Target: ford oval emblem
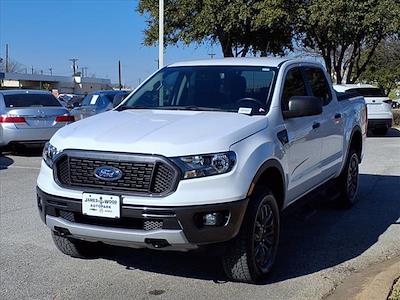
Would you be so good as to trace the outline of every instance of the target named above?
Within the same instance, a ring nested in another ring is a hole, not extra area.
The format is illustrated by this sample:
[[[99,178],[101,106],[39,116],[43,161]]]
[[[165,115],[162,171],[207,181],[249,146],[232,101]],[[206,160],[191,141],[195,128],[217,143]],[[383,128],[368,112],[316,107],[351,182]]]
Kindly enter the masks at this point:
[[[115,181],[121,178],[123,174],[121,170],[117,168],[109,166],[102,166],[97,168],[96,168],[94,172],[95,177],[96,177],[101,180],[108,181]]]

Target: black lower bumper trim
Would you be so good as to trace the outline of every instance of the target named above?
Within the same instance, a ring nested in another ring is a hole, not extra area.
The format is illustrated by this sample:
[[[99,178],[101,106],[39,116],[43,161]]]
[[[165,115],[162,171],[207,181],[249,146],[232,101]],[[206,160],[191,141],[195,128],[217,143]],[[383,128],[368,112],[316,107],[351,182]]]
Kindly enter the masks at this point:
[[[200,245],[224,242],[229,240],[236,236],[240,228],[247,207],[248,199],[218,204],[192,206],[170,207],[153,207],[122,205],[121,210],[121,218],[117,220],[112,220],[104,218],[90,217],[82,215],[81,201],[76,199],[67,198],[48,194],[37,188],[38,209],[43,222],[46,222],[46,215],[65,218],[70,221],[101,226],[125,228],[143,229],[144,222],[149,221],[157,221],[162,222],[162,229],[183,229],[187,240],[192,244]],[[227,217],[226,223],[220,226],[202,226],[202,216],[206,213],[212,213],[219,212],[224,213]]]

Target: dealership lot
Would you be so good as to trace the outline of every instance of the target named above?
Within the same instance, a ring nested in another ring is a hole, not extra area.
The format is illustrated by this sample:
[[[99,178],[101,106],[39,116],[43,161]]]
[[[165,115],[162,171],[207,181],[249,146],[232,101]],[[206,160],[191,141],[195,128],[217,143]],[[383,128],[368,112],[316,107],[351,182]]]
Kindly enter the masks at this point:
[[[266,282],[256,285],[226,282],[218,259],[207,254],[157,252],[122,248],[109,248],[101,258],[82,260],[69,258],[58,252],[52,242],[49,231],[40,220],[35,205],[35,182],[39,170],[41,158],[39,154],[28,156],[24,153],[2,156],[0,160],[0,298],[5,299],[37,298],[58,299],[97,298],[133,298],[142,299],[161,298],[182,299],[187,297],[210,299],[216,296],[220,299],[266,298],[271,299],[320,299],[327,295],[348,276],[371,265],[400,255],[400,131],[392,128],[387,137],[371,137],[367,139],[365,157],[361,167],[359,201],[353,209],[347,211],[334,208],[329,203],[321,205],[313,214],[292,213],[284,217],[279,257],[274,271]]]

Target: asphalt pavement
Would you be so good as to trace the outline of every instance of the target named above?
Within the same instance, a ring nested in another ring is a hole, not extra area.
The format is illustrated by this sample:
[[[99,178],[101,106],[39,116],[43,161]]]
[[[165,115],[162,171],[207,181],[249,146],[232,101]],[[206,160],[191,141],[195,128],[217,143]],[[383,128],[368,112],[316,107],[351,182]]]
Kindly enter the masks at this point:
[[[332,293],[349,276],[377,263],[400,256],[400,131],[392,129],[386,137],[371,137],[367,139],[365,157],[360,169],[360,179],[359,202],[350,210],[341,210],[328,203],[319,205],[315,213],[307,217],[294,213],[285,215],[282,222],[282,234],[278,258],[275,268],[266,281],[256,285],[227,282],[218,259],[210,253],[179,253],[109,247],[102,257],[84,260],[71,258],[63,255],[53,245],[49,231],[40,220],[36,206],[35,184],[40,165],[41,158],[39,154],[28,155],[24,153],[0,156],[0,299],[7,299],[298,299],[321,299]]]

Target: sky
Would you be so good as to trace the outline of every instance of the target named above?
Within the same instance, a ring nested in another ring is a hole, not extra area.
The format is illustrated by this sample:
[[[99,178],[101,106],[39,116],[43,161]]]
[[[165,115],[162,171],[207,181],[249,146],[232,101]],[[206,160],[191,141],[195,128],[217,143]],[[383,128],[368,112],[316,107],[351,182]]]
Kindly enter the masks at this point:
[[[118,82],[118,60],[121,60],[122,70],[122,83],[133,88],[157,69],[158,48],[143,45],[146,18],[136,11],[138,0],[0,0],[0,57],[5,58],[5,45],[9,44],[9,53],[10,59],[19,62],[27,68],[27,72],[31,72],[31,66],[37,71],[43,70],[44,74],[50,74],[50,67],[54,75],[72,75],[72,70],[70,58],[79,58],[78,67],[86,67],[89,75],[94,74],[98,77],[111,79],[114,84]],[[217,57],[223,57],[217,44],[212,50],[210,45],[192,45],[188,47],[181,46],[167,46],[164,58],[165,64],[184,60],[208,58],[208,53],[215,52]]]

